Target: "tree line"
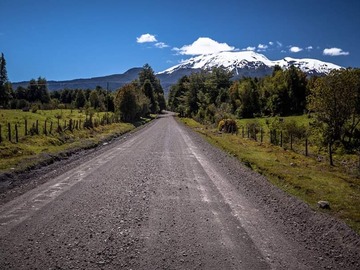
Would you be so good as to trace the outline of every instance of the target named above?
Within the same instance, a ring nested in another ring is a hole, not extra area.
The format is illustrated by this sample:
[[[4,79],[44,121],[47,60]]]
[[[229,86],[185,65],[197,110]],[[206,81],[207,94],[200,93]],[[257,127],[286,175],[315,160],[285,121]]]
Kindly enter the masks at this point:
[[[159,81],[156,77],[150,65],[145,64],[139,74],[138,79],[122,87],[115,92],[110,92],[99,86],[94,89],[66,89],[48,92],[47,83],[46,78],[31,79],[27,87],[20,86],[13,90],[10,82],[7,77],[6,62],[4,54],[1,54],[0,61],[0,107],[7,109],[18,109],[35,111],[38,109],[58,109],[56,108],[86,109],[91,108],[97,111],[107,111],[116,113],[122,121],[131,122],[143,116],[147,116],[152,113],[158,113],[166,108],[166,103],[163,89]]]
[[[245,77],[239,80],[231,81],[232,74],[221,68],[214,68],[209,72],[201,72],[182,77],[170,90],[168,102],[169,109],[176,112],[181,116],[191,117],[202,123],[218,125],[221,120],[226,119],[247,118],[277,116],[301,115],[306,113],[310,116],[315,116],[311,126],[312,132],[318,132],[320,143],[329,147],[330,163],[332,163],[332,149],[334,145],[343,147],[346,151],[360,150],[360,69],[350,69],[334,70],[326,76],[318,77],[309,77],[299,69],[293,66],[286,70],[276,66],[271,75],[260,78]]]

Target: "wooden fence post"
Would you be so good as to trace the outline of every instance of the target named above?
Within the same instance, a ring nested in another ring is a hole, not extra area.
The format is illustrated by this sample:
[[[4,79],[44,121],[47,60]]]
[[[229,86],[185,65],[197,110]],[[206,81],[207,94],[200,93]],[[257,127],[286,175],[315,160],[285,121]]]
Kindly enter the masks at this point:
[[[47,135],[47,122],[45,119],[44,128],[44,134]]]
[[[19,140],[18,137],[18,127],[16,123],[15,125],[15,134],[16,142],[17,144]]]
[[[53,122],[51,121],[50,123],[50,127],[49,134],[52,134]]]
[[[29,135],[28,134],[28,123],[26,118],[25,120],[25,136]]]
[[[305,155],[308,156],[308,139],[306,136],[305,143]]]
[[[262,144],[263,142],[263,131],[261,127],[260,129],[260,140]]]
[[[273,131],[274,132],[273,137],[273,144],[276,145],[277,145],[277,133],[275,128]]]
[[[9,122],[8,125],[8,139],[11,143],[11,126]]]

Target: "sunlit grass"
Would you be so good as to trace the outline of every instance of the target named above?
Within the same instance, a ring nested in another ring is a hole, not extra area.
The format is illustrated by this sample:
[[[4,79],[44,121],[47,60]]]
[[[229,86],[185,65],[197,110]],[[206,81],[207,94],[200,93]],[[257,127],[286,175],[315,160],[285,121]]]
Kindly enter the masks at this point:
[[[38,119],[40,127],[45,120],[56,122],[59,117],[63,125],[65,120],[85,120],[85,112],[76,110],[59,110],[39,111],[35,113],[25,112],[18,110],[0,110],[0,125],[2,125],[2,141],[0,144],[0,172],[24,170],[33,166],[47,159],[52,155],[57,155],[78,149],[92,147],[112,137],[120,135],[133,130],[136,126],[150,120],[144,118],[141,123],[136,124],[122,123],[115,123],[107,125],[100,125],[91,129],[79,129],[69,130],[59,133],[55,131],[55,123],[52,134],[44,135],[42,128],[39,135],[29,136],[25,136],[24,127],[24,119],[28,119],[28,128]],[[7,138],[7,122],[13,125],[18,124],[19,132],[19,140],[16,144],[13,133],[11,143]],[[105,113],[94,113],[94,119],[100,120]]]
[[[352,227],[355,231],[360,232],[360,180],[358,175],[351,173],[345,168],[341,166],[331,167],[324,161],[319,162],[315,157],[307,157],[302,154],[290,150],[286,150],[278,146],[274,146],[266,142],[261,143],[250,139],[244,138],[240,135],[236,135],[220,133],[216,130],[202,125],[191,119],[181,119],[181,121],[201,134],[211,143],[221,148],[230,154],[237,157],[243,163],[267,177],[269,181],[283,190],[299,198],[308,204],[314,209],[317,209],[317,201],[322,200],[330,201],[331,209],[325,211],[332,215],[343,220]]]

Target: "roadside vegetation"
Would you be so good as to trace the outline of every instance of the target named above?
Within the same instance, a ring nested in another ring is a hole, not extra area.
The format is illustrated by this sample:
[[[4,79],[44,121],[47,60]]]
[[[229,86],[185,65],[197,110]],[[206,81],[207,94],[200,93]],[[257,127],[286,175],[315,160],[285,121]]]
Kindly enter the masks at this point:
[[[337,158],[339,166],[330,166],[327,161],[319,160],[317,155],[313,154],[306,156],[302,152],[297,152],[271,144],[265,141],[263,143],[247,137],[243,138],[241,134],[235,134],[220,132],[216,128],[201,124],[190,118],[179,118],[182,122],[202,135],[212,144],[223,149],[231,155],[239,159],[243,164],[265,176],[274,184],[286,192],[295,196],[307,203],[314,209],[318,209],[317,201],[324,200],[330,202],[330,209],[324,210],[320,210],[343,220],[358,233],[360,233],[360,184],[359,173],[356,169],[356,165],[358,161],[358,155],[342,155]],[[341,159],[345,162],[353,162],[354,166],[349,167],[341,166]]]
[[[294,67],[286,71],[276,66],[272,74],[263,78],[245,78],[235,81],[230,80],[232,75],[221,69],[216,68],[211,71],[184,76],[171,88],[168,104],[171,110],[178,113],[182,121],[206,137],[209,141],[235,156],[247,166],[264,175],[273,183],[282,189],[306,202],[315,209],[320,201],[328,201],[331,209],[323,210],[345,221],[359,233],[360,227],[360,69],[335,70],[323,77],[307,77],[305,73]]]
[[[21,87],[14,89],[7,77],[6,62],[5,57],[1,53],[0,62],[0,172],[19,171],[29,169],[39,164],[46,164],[80,149],[93,147],[112,138],[128,132],[136,127],[149,121],[157,114],[164,110],[166,106],[163,90],[151,67],[147,63],[139,74],[138,79],[114,92],[98,87],[94,89],[66,89],[49,92],[47,88],[47,82],[45,78],[31,79],[27,88]]]

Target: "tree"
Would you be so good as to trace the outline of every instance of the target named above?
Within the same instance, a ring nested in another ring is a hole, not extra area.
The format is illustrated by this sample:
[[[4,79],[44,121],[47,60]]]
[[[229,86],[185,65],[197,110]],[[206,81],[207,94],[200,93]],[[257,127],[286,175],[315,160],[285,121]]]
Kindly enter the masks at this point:
[[[285,72],[280,68],[275,68],[272,76],[268,76],[263,79],[260,84],[259,90],[260,96],[260,101],[262,105],[263,111],[264,114],[279,115],[288,115],[290,112],[290,100],[289,93],[286,80]]]
[[[6,61],[3,53],[2,52],[0,59],[0,106],[7,106],[9,101],[11,97],[11,86],[9,82],[8,81],[6,66]]]
[[[306,74],[299,69],[291,65],[289,69],[285,71],[286,82],[289,95],[290,102],[289,107],[290,105],[290,113],[295,114],[302,114],[306,106],[307,85],[307,81]]]
[[[237,107],[236,112],[237,116],[245,118],[252,118],[256,114],[260,112],[259,100],[259,96],[256,83],[252,78],[245,78],[240,81],[237,85],[237,90],[232,89],[232,91],[237,91],[238,94],[232,93],[233,98],[236,97],[235,103]]]
[[[142,90],[145,95],[150,101],[150,112],[153,113],[157,113],[159,110],[159,105],[158,100],[154,97],[157,95],[155,95],[153,87],[149,79],[146,79],[142,87]]]
[[[100,104],[99,99],[99,98],[98,94],[96,90],[92,90],[89,97],[89,101],[92,107],[96,109],[98,108]]]
[[[76,108],[83,108],[85,106],[86,102],[85,94],[84,94],[83,90],[79,90],[77,93],[77,95],[75,101]]]
[[[116,110],[120,116],[121,120],[125,122],[131,122],[135,120],[137,116],[138,112],[138,107],[136,91],[136,87],[132,84],[128,84],[119,89],[116,95],[115,102]]]
[[[323,124],[322,133],[323,131],[324,142],[329,146],[329,155],[330,165],[334,165],[333,160],[333,146],[336,141],[339,141],[344,133],[344,128],[346,123],[353,113],[356,106],[358,83],[355,73],[351,70],[347,69],[348,70],[334,70],[327,76],[316,80],[308,98],[308,105],[309,109],[315,112],[317,121]]]
[[[142,69],[139,73],[139,82],[140,86],[143,86],[147,79],[149,81],[153,88],[154,96],[159,108],[157,112],[161,112],[161,111],[166,109],[166,103],[163,89],[160,83],[160,80],[156,77],[154,72],[152,68],[151,68],[149,64],[145,64]],[[152,108],[155,105],[156,108],[156,104],[151,104]]]
[[[50,96],[47,87],[47,82],[45,78],[39,77],[37,80],[33,79],[30,80],[27,90],[27,100],[30,102],[34,102],[49,103],[50,101]]]

